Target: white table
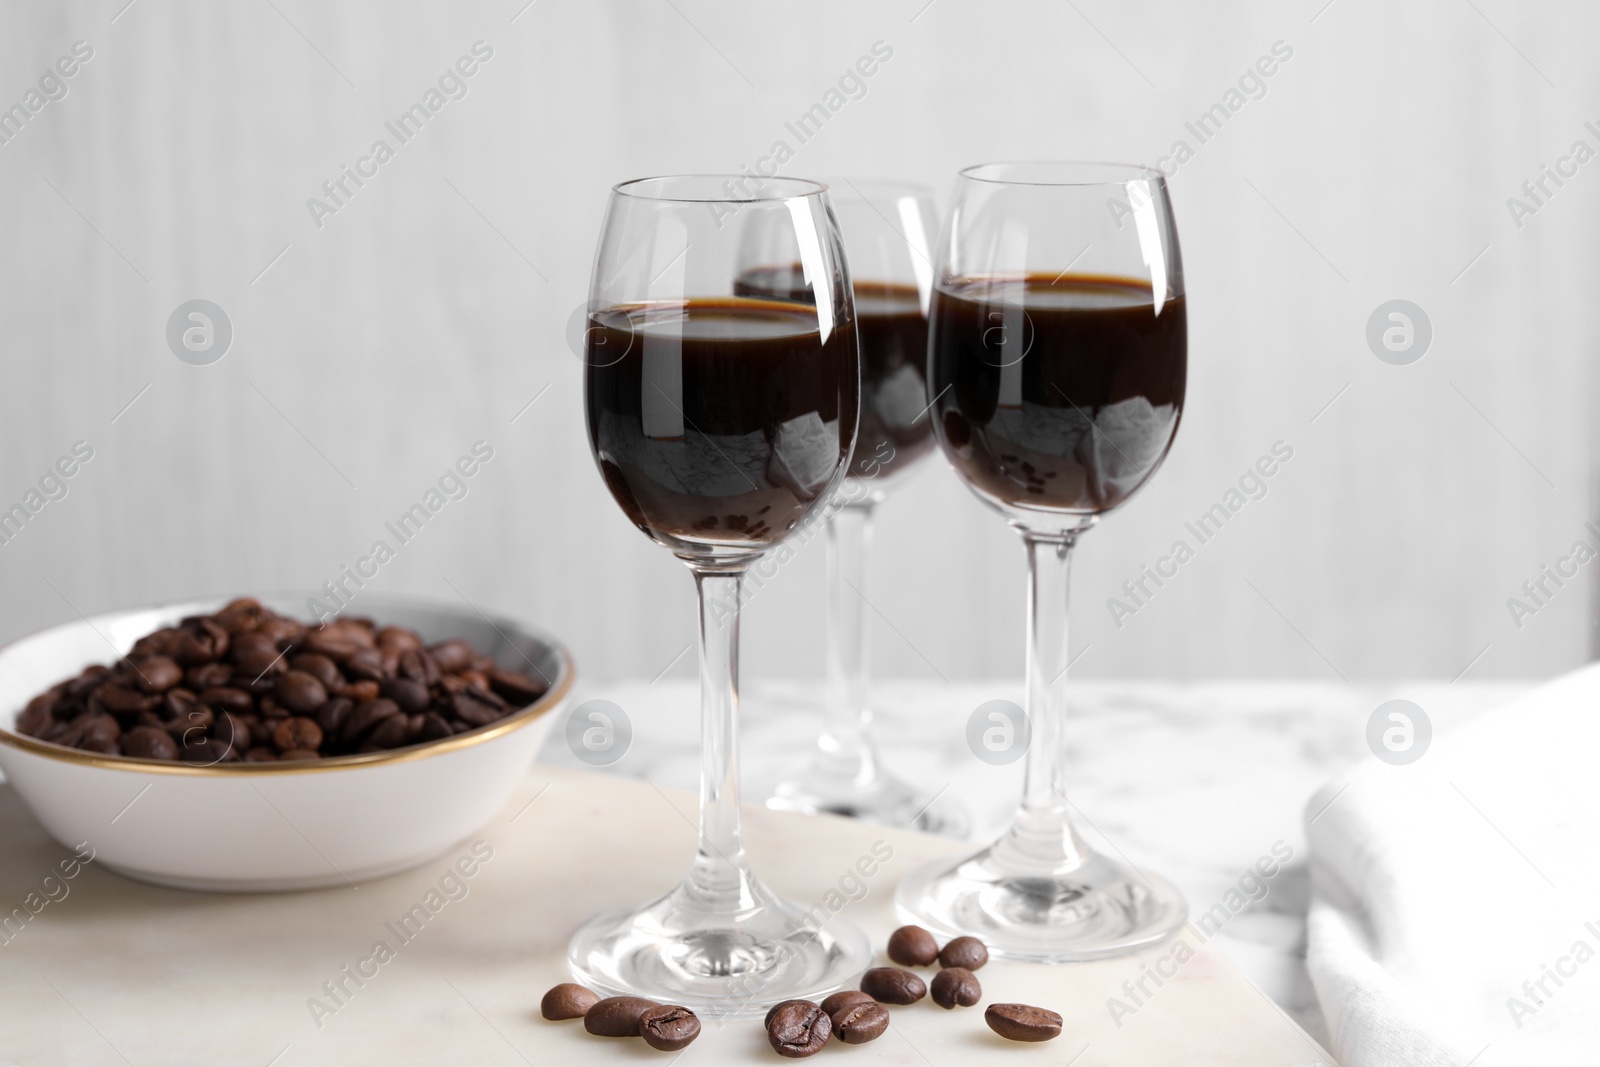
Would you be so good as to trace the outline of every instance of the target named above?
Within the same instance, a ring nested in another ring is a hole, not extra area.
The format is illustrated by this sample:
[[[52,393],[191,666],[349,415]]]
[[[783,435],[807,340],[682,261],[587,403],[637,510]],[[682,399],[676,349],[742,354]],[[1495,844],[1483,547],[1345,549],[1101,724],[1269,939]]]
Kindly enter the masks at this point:
[[[1305,970],[1305,916],[1309,892],[1303,809],[1313,792],[1347,763],[1366,757],[1365,722],[1377,704],[1397,696],[1412,700],[1428,712],[1436,732],[1527,689],[1530,683],[1434,683],[1344,686],[1316,683],[1256,681],[1194,684],[1073,683],[1075,772],[1070,798],[1090,823],[1082,828],[1092,843],[1111,842],[1134,862],[1160,871],[1182,888],[1195,915],[1221,900],[1246,869],[1280,840],[1294,850],[1294,859],[1262,898],[1231,918],[1216,939],[1246,975],[1319,1041],[1327,1043],[1326,1030]],[[978,704],[993,698],[1021,699],[1020,689],[979,683],[888,683],[876,687],[878,727],[887,762],[905,775],[968,807],[975,839],[990,836],[1004,826],[1020,789],[1021,763],[996,769],[974,759],[965,746],[965,719]],[[608,770],[670,787],[694,788],[698,774],[697,689],[694,683],[665,681],[580,689],[574,701],[605,697],[629,713],[634,733],[631,750]],[[821,718],[807,703],[819,686],[746,682],[742,747],[748,801],[768,790],[815,733]],[[552,732],[540,759],[563,766],[580,766],[559,730]]]

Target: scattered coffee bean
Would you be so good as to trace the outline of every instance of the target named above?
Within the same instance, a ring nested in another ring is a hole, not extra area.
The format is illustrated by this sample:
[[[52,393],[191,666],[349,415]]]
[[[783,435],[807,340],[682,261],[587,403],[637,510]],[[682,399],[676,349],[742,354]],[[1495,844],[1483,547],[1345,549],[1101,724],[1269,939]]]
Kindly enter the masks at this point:
[[[954,939],[945,945],[938,955],[938,962],[945,967],[959,967],[973,972],[982,967],[988,960],[988,952],[983,942],[976,937],[962,936]]]
[[[829,996],[821,1002],[821,1009],[829,1015],[833,1016],[846,1006],[876,1002],[871,996],[858,990],[842,990]]]
[[[597,994],[585,987],[574,983],[561,983],[548,990],[541,1001],[541,1015],[548,1020],[564,1020],[584,1017],[591,1007],[598,1003],[601,998]]]
[[[619,996],[599,1000],[590,1006],[583,1017],[586,1031],[597,1036],[612,1037],[638,1037],[640,1033],[640,1018],[646,1010],[659,1006],[657,1002],[643,998],[627,996]]]
[[[939,955],[939,947],[932,933],[918,925],[906,925],[897,929],[891,934],[887,943],[887,955],[891,961],[906,967],[924,967],[933,965]]]
[[[985,1020],[992,1030],[1004,1038],[1015,1041],[1036,1042],[1051,1040],[1061,1033],[1063,1020],[1060,1015],[1047,1009],[1015,1003],[998,1003],[989,1005],[985,1012]]]
[[[889,1013],[887,1009],[875,1001],[847,1005],[831,1016],[832,1030],[839,1040],[849,1044],[862,1044],[880,1037],[887,1029],[889,1022]]]
[[[970,970],[960,967],[944,968],[934,976],[931,985],[931,998],[942,1008],[969,1007],[978,1003],[982,996],[981,984]]]
[[[892,967],[880,967],[867,970],[863,975],[860,984],[860,989],[881,1003],[904,1005],[915,1003],[926,995],[927,989],[922,979],[912,972]]]
[[[831,1019],[816,1003],[803,1000],[790,1000],[779,1004],[769,1011],[766,1022],[769,1043],[779,1055],[789,1058],[804,1058],[815,1054],[827,1043],[832,1029]]]
[[[643,1012],[639,1019],[639,1035],[653,1048],[662,1051],[677,1051],[683,1049],[699,1036],[701,1029],[700,1021],[694,1013],[685,1007],[663,1005],[650,1008]]]
[[[500,667],[459,638],[426,648],[418,635],[401,627],[378,627],[368,619],[345,617],[311,628],[270,611],[254,600],[242,597],[210,616],[195,616],[141,637],[114,667],[96,665],[32,698],[17,716],[14,728],[27,736],[105,754],[202,764],[314,758],[391,749],[450,737],[496,722],[545,693],[544,682]]]

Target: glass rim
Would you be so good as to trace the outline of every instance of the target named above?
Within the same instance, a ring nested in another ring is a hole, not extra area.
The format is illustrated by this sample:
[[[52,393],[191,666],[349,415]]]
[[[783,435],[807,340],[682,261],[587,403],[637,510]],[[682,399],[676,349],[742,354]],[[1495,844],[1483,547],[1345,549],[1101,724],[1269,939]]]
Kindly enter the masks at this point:
[[[612,186],[612,194],[642,200],[669,203],[748,203],[779,202],[825,195],[829,188],[826,183],[810,179],[775,175],[769,176],[725,172],[659,175],[630,179]],[[742,181],[760,185],[775,183],[792,187],[796,190],[785,194],[731,195],[722,186]],[[719,190],[715,195],[668,195],[668,183],[706,183],[709,188]]]
[[[965,180],[999,185],[1045,187],[1074,187],[1119,186],[1131,180],[1144,180],[1165,184],[1165,174],[1157,168],[1141,163],[1093,160],[1007,160],[987,162],[966,167],[958,171],[958,177]],[[1014,169],[1023,170],[1034,168],[1035,176],[1023,177],[1005,177],[980,172]],[[1087,173],[1096,170],[1107,176],[1087,177]],[[1062,172],[1060,176],[1044,176],[1051,171]]]

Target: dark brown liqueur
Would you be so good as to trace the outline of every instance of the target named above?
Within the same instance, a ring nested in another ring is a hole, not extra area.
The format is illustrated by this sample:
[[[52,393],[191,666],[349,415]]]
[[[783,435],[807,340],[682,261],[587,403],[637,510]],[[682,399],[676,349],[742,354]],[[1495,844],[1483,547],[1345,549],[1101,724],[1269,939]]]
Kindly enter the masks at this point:
[[[930,366],[936,430],[951,461],[974,489],[1003,505],[1094,514],[1115,508],[1148,479],[1166,455],[1180,420],[1186,385],[1186,314],[1182,295],[1155,304],[1148,281],[1094,275],[1039,276],[967,279],[937,290],[933,296]]]
[[[815,309],[794,303],[735,297],[618,306],[591,316],[586,357],[586,406],[590,442],[608,487],[631,520],[644,532],[677,548],[683,543],[760,546],[781,540],[819,501],[853,446],[859,375],[855,331],[850,321],[821,334]]]
[[[870,280],[855,280],[853,288],[862,371],[862,401],[856,447],[850,474],[862,478],[883,477],[908,467],[932,448],[932,422],[928,416],[925,377],[928,329],[919,294],[914,287]],[[740,294],[809,303],[814,299],[797,265],[755,268],[742,275],[734,289]]]

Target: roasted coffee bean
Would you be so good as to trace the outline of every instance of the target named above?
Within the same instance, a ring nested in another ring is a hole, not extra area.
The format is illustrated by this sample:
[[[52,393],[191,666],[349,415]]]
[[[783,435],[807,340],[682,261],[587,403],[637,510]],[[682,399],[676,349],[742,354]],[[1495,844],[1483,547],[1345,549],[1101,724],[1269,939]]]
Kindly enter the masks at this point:
[[[368,648],[376,648],[376,626],[370,619],[345,616],[329,624],[329,628],[359,645]]]
[[[314,675],[300,670],[290,670],[278,678],[273,693],[277,702],[295,714],[305,715],[312,713],[329,699],[327,690]]]
[[[115,714],[128,715],[157,706],[162,698],[158,695],[143,692],[133,687],[113,682],[100,686],[92,695],[104,710]]]
[[[423,711],[428,707],[431,699],[427,687],[421,682],[407,678],[392,678],[382,683],[382,695],[394,700],[404,712],[409,714]]]
[[[167,653],[181,665],[190,666],[216,661],[227,654],[231,641],[225,629],[208,617],[198,616],[183,620],[171,641]]]
[[[382,654],[376,649],[359,648],[345,659],[343,666],[345,673],[353,679],[363,680],[380,681],[385,677]]]
[[[279,761],[290,761],[316,759],[321,755],[317,750],[303,749],[291,749],[280,753],[278,757]]]
[[[592,1035],[610,1037],[639,1037],[640,1018],[646,1010],[659,1006],[657,1002],[643,998],[626,996],[604,998],[591,1005],[583,1016],[585,1030]]]
[[[863,975],[860,984],[860,989],[882,1003],[901,1005],[911,1004],[923,998],[927,992],[925,984],[921,978],[912,972],[892,967],[879,967],[867,970]]]
[[[826,1014],[833,1016],[846,1006],[876,1002],[871,996],[858,990],[843,990],[832,994],[821,1002],[821,1008]]]
[[[512,670],[498,669],[489,674],[490,690],[514,707],[521,708],[533,703],[543,695],[548,687],[544,682]]]
[[[376,635],[376,641],[379,648],[384,649],[392,648],[399,652],[409,649],[420,650],[423,646],[421,639],[414,631],[402,627],[388,626],[380,629]]]
[[[40,736],[53,720],[51,710],[54,704],[41,704],[38,698],[34,698],[17,717],[15,727],[18,733],[29,736]]]
[[[312,630],[305,633],[303,643],[307,649],[325,655],[348,669],[348,660],[354,655],[363,650],[363,646],[330,629]]]
[[[230,658],[244,678],[253,679],[263,674],[277,674],[287,669],[286,658],[273,639],[263,632],[253,631],[238,635],[234,640]]]
[[[959,967],[941,969],[934,977],[931,984],[931,996],[934,1002],[945,1009],[952,1009],[956,1007],[969,1007],[978,1003],[982,996],[981,986],[973,973],[968,969]]]
[[[117,754],[120,750],[119,745],[122,735],[122,729],[115,717],[108,715],[92,715],[87,719],[78,747],[91,751],[109,754]]]
[[[420,654],[417,650],[406,650],[398,656],[397,672],[399,676],[425,684],[427,683],[427,671]]]
[[[552,1021],[582,1018],[601,998],[590,989],[574,983],[561,983],[547,991],[541,1001],[541,1013],[544,1018]]]
[[[335,695],[346,698],[357,704],[376,699],[381,695],[381,687],[379,682],[370,680],[360,680],[334,690]]]
[[[130,658],[141,658],[153,656],[165,656],[175,631],[169,627],[160,629],[138,639],[131,648],[129,654]]]
[[[122,748],[123,754],[130,757],[160,760],[175,760],[178,756],[178,746],[168,733],[163,730],[147,726],[139,726],[128,732],[122,739]]]
[[[398,714],[398,706],[392,701],[385,698],[379,698],[356,706],[346,719],[340,733],[341,740],[348,744],[355,744],[363,739],[367,733],[383,719]]]
[[[985,1011],[985,1020],[991,1029],[1002,1037],[1015,1041],[1036,1042],[1047,1041],[1060,1035],[1063,1023],[1062,1016],[1047,1009],[1016,1003],[996,1003],[988,1006]]]
[[[409,724],[409,717],[402,714],[397,714],[382,719],[367,736],[360,746],[360,751],[373,751],[390,749],[401,747],[407,743]]]
[[[906,925],[895,930],[890,936],[887,943],[887,955],[891,961],[906,967],[926,967],[935,963],[939,954],[939,947],[932,933],[919,925]]]
[[[151,656],[137,662],[137,685],[146,693],[162,693],[175,687],[183,681],[184,673],[181,667],[171,658],[164,656]]]
[[[316,678],[327,690],[331,691],[344,684],[344,679],[336,663],[325,655],[313,652],[306,652],[294,656],[289,664],[292,669],[309,674]]]
[[[274,729],[271,735],[272,744],[281,752],[292,750],[316,750],[321,746],[324,736],[323,731],[317,722],[310,718],[298,716],[280,721]]]
[[[437,713],[431,711],[424,714],[417,740],[424,742],[441,739],[452,735],[452,731],[448,722]]]
[[[266,635],[281,649],[299,645],[304,639],[307,632],[306,627],[292,619],[274,614],[263,617],[258,626],[258,631]]]
[[[889,1013],[886,1008],[874,1001],[845,1006],[831,1016],[832,1032],[840,1040],[848,1044],[862,1044],[880,1037],[887,1029],[889,1022]]]
[[[227,686],[232,680],[234,669],[225,663],[211,663],[190,668],[186,673],[184,684],[188,688],[198,693],[208,688]]]
[[[242,755],[252,744],[252,732],[241,716],[225,711],[218,713],[211,731],[211,736],[227,745],[233,751]]]
[[[281,705],[271,694],[259,696],[257,707],[259,714],[266,719],[280,719],[290,716],[289,710]]]
[[[212,765],[223,762],[231,762],[240,759],[239,754],[233,752],[230,746],[221,741],[203,737],[196,737],[180,743],[180,757],[183,761],[207,765]]]
[[[166,725],[168,732],[181,741],[186,736],[196,736],[210,730],[215,722],[215,713],[210,706],[198,703],[192,703],[185,706],[181,714],[169,721]]]
[[[639,1035],[653,1048],[662,1051],[677,1051],[683,1049],[699,1036],[702,1027],[696,1015],[686,1007],[662,1005],[645,1010],[639,1018]]]
[[[68,681],[65,695],[70,698],[77,699],[86,698],[90,692],[104,682],[110,674],[109,668],[99,665],[95,665],[87,668],[75,678]]]
[[[983,942],[976,937],[962,936],[954,939],[945,945],[938,955],[939,964],[944,967],[958,967],[973,971],[982,967],[988,960],[988,952]]]
[[[259,745],[246,750],[243,757],[245,762],[269,762],[278,760],[279,755],[273,748]]]
[[[487,673],[472,668],[458,672],[458,676],[468,687],[487,692],[491,689]]]
[[[474,726],[482,726],[497,721],[501,716],[501,710],[488,699],[488,694],[475,688],[467,688],[455,694],[451,700],[451,708],[457,718]]]
[[[323,704],[316,712],[316,720],[324,735],[330,737],[338,736],[344,720],[353,709],[354,705],[351,700],[337,696]]]
[[[779,1055],[789,1058],[803,1058],[816,1054],[827,1042],[832,1029],[831,1019],[817,1004],[804,1000],[783,1001],[768,1012],[766,1026],[769,1042]]]
[[[238,713],[252,712],[256,706],[256,700],[246,690],[230,687],[211,687],[200,692],[199,701],[210,706],[219,711],[228,711]]]
[[[215,620],[232,635],[256,629],[267,610],[254,598],[236,598],[214,614]]]
[[[434,645],[429,648],[440,670],[447,674],[453,674],[471,666],[476,658],[476,652],[469,643],[461,639],[452,639]]]

